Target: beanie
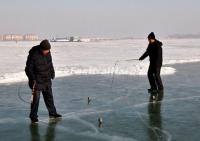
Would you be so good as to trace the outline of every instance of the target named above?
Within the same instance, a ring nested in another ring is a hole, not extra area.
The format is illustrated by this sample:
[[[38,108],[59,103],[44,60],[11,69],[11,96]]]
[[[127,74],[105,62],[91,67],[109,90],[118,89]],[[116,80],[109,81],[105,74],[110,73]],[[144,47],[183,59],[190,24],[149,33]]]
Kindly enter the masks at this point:
[[[48,40],[43,40],[40,44],[40,49],[43,50],[50,50],[51,48],[51,46]]]
[[[155,39],[155,35],[154,32],[152,32],[148,35],[148,39]]]

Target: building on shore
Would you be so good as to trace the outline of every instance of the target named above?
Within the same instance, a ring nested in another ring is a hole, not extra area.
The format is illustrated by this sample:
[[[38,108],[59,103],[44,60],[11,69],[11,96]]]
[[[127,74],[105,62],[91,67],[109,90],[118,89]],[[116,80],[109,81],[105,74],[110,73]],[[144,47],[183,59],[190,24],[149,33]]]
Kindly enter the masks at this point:
[[[68,37],[60,38],[54,38],[49,41],[53,42],[81,42],[81,38],[72,36]]]
[[[0,35],[0,41],[3,41],[3,35]]]
[[[38,35],[34,34],[28,34],[24,35],[18,34],[6,34],[4,35],[0,35],[0,41],[38,41],[39,39]]]
[[[19,41],[23,40],[23,35],[17,34],[7,34],[3,36],[3,40],[6,41]]]
[[[39,40],[39,37],[37,35],[33,34],[27,34],[25,35],[24,36],[24,40],[27,41],[35,41]]]

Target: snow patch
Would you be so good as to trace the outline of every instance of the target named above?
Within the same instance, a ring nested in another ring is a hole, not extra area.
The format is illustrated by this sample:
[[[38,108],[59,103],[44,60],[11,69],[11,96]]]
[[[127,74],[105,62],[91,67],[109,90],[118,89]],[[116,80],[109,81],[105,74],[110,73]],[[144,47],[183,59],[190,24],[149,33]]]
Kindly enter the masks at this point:
[[[107,67],[69,67],[57,68],[56,71],[56,76],[57,78],[75,75],[112,75],[113,73],[116,75],[146,75],[148,68],[148,66],[147,65],[141,66],[143,65],[135,65],[137,66],[123,67],[125,66]],[[7,83],[11,83],[24,82],[28,80],[25,74],[25,72],[19,72],[17,73],[8,73],[1,76],[0,77],[0,84]],[[176,71],[174,68],[170,67],[163,67],[161,72],[163,76],[164,75],[170,75],[175,73]]]

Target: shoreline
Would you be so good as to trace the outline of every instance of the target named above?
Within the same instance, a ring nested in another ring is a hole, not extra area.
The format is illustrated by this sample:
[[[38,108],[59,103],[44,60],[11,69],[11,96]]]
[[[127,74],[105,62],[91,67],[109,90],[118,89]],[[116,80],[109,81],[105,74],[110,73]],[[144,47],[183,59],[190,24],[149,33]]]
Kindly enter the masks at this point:
[[[112,73],[104,74],[81,74],[69,75],[65,75],[54,78],[56,79],[51,81],[53,81],[66,79],[76,77],[88,77],[86,76],[90,77],[94,76],[95,78],[95,76],[102,77],[112,77],[114,75],[117,77],[123,76],[134,77],[132,78],[137,77],[146,77],[146,74],[139,75],[137,74],[132,75],[126,74],[120,74],[114,73],[114,70]],[[188,62],[186,63],[181,63],[169,64],[163,65],[162,69],[166,67],[173,68],[175,69],[174,73],[170,74],[169,74],[162,75],[161,73],[161,77],[175,76],[178,72],[179,73],[183,71],[179,69],[182,68],[187,65],[197,65],[197,63],[200,67],[200,62]],[[27,80],[21,80],[23,81],[14,82],[10,82],[0,83],[0,87],[2,84],[2,86],[9,85],[13,85],[21,83],[26,83],[29,81]],[[0,80],[0,81],[4,81],[2,80]],[[13,74],[15,74],[14,72]]]

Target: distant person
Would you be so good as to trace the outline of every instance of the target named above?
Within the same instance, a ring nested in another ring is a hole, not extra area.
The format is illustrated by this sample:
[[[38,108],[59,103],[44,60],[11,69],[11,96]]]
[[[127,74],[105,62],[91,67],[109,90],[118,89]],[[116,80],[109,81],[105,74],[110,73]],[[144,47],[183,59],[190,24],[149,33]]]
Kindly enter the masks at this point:
[[[37,116],[39,103],[40,96],[40,92],[42,92],[44,100],[45,103],[49,113],[49,117],[52,118],[59,118],[63,117],[59,114],[58,114],[54,105],[54,103],[52,91],[52,84],[51,79],[55,79],[55,74],[53,65],[52,61],[51,52],[50,53],[51,46],[48,40],[44,40],[39,44],[41,45],[34,46],[29,52],[29,53],[26,64],[25,71],[29,81],[29,86],[32,90],[32,96],[30,117],[31,121],[34,123],[38,122],[38,114]]]
[[[149,89],[148,90],[149,93],[160,92],[162,92],[164,89],[162,81],[160,75],[163,60],[162,51],[162,42],[158,41],[155,37],[155,35],[152,31],[148,36],[148,39],[149,43],[148,47],[146,51],[139,59],[140,60],[144,60],[148,55],[150,59],[150,63],[148,71],[148,77],[151,88]]]

